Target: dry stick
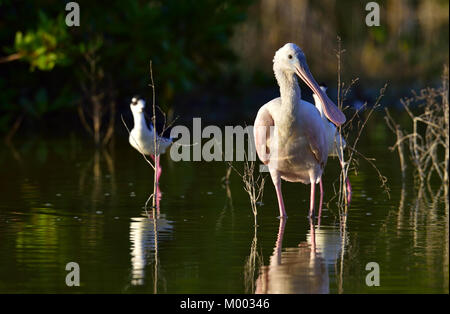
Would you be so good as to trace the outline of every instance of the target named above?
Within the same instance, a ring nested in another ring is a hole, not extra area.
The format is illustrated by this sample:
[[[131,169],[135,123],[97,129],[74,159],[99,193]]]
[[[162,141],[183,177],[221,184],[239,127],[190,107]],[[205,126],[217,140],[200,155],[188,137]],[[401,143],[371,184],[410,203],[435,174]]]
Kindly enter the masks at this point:
[[[249,197],[255,224],[257,224],[257,208],[256,204],[259,198],[259,197],[255,196],[255,193],[254,180],[252,179],[253,175],[251,168],[253,168],[246,163],[244,165],[244,173],[242,174],[233,166],[232,166],[230,162],[229,165],[241,178],[244,184],[244,189],[247,193]]]
[[[405,135],[401,133],[397,134],[395,127],[395,122],[388,112],[385,119],[390,129],[396,133],[397,139],[393,147],[400,147],[406,139],[409,143],[409,155],[416,169],[415,176],[419,178],[421,187],[426,183],[432,195],[430,183],[432,177],[435,172],[444,185],[448,183],[448,151],[449,147],[448,122],[448,66],[445,65],[442,78],[442,85],[439,89],[429,88],[422,89],[419,94],[412,90],[413,97],[401,99],[401,102],[412,123],[412,133]],[[423,112],[417,115],[412,112],[411,108],[414,103],[418,103],[418,108],[423,108]],[[442,147],[444,151],[444,158],[440,160],[440,150]],[[420,126],[425,128],[422,134],[419,133]],[[440,97],[441,101],[437,101]]]
[[[355,140],[353,146],[348,146],[351,152],[350,155],[349,160],[349,164],[352,160],[353,156],[353,154],[358,151],[356,150],[356,146],[367,123],[375,109],[378,107],[387,87],[386,83],[383,88],[380,91],[380,93],[374,105],[369,112],[366,118],[363,122],[359,129],[359,131]],[[383,176],[381,174],[377,168],[376,168],[375,164],[371,163],[375,168],[379,174],[379,178],[381,179],[382,183],[382,187],[384,187],[386,192],[388,196],[388,198],[390,198],[389,189],[386,184],[387,179]],[[366,158],[365,158],[368,162],[370,160]]]
[[[110,101],[110,114],[108,126],[105,134],[102,140],[102,119],[105,113],[102,104],[106,93],[99,91],[98,82],[102,82],[104,75],[102,68],[97,66],[99,59],[96,55],[96,48],[95,50],[82,54],[87,64],[81,67],[81,69],[89,85],[88,87],[84,82],[81,82],[81,89],[84,95],[84,99],[91,105],[91,109],[87,113],[92,125],[89,125],[83,107],[82,102],[79,102],[77,108],[80,119],[83,126],[91,136],[93,136],[95,144],[98,146],[105,146],[110,140],[113,134],[115,118],[115,104],[113,100]],[[110,93],[111,88],[106,92]],[[109,98],[113,98],[111,94]]]
[[[384,187],[388,195],[389,195],[389,189],[386,184],[387,180],[387,178],[381,174],[380,170],[378,169],[373,161],[376,159],[374,158],[369,158],[364,155],[363,154],[352,147],[348,147],[350,148],[348,149],[357,154],[367,161],[375,170],[376,171],[381,182],[381,187]]]
[[[340,183],[340,191],[343,191],[343,196],[345,205],[347,206],[348,196],[349,191],[347,190],[347,186],[345,181],[348,176],[348,168],[350,164],[350,159],[348,163],[345,160],[343,141],[340,141],[338,149],[342,160],[340,160],[341,164],[345,166],[341,168]],[[338,99],[338,104],[339,108],[343,108],[343,104],[346,97],[351,88],[360,78],[354,78],[351,82],[347,88],[345,89],[342,97]],[[342,126],[338,126],[338,134],[341,134],[342,137],[346,136],[342,132]],[[350,125],[356,114],[348,122]],[[342,201],[341,194],[339,194],[340,202]],[[340,55],[339,57],[339,70],[340,68]],[[340,82],[340,73],[338,79]],[[338,90],[342,89],[339,86]],[[335,139],[336,142],[336,136]]]
[[[396,144],[389,148],[391,151],[395,150],[395,146],[397,149],[399,156],[401,169],[402,173],[402,177],[405,178],[406,173],[406,169],[407,167],[404,158],[403,143],[398,141],[403,137],[403,133],[401,130],[399,125],[395,123],[387,108],[385,108],[386,116],[385,115],[385,120],[389,128],[396,134],[397,140]]]
[[[5,63],[21,59],[24,55],[23,53],[18,52],[5,57],[1,57],[0,59],[0,63]]]
[[[254,175],[255,161],[249,159],[246,153],[244,151],[244,171],[242,174],[235,168],[231,162],[228,162],[228,166],[233,170],[240,176],[244,183],[244,189],[249,196],[253,214],[254,216],[254,222],[257,226],[257,204],[260,199],[262,199],[264,190],[265,180],[265,176],[259,174],[255,181]]]
[[[155,252],[155,256],[154,275],[154,294],[157,294],[158,274],[158,249],[158,235],[157,224],[157,220],[155,216],[153,216],[153,226],[154,236]],[[153,211],[154,213],[154,208]]]
[[[121,117],[122,122],[126,128],[129,134],[133,139],[138,148],[139,153],[140,152],[143,157],[151,167],[155,170],[155,168],[151,161],[147,158],[145,154],[141,148],[138,143],[131,134],[131,133],[127,125],[124,120],[122,114]]]
[[[227,185],[228,185],[230,181],[230,177],[232,169],[229,165],[228,165],[227,169],[226,174],[222,179],[223,182]]]
[[[347,142],[347,147],[350,151],[350,155],[347,161],[345,161],[343,142],[341,141],[339,149],[343,165],[339,182],[340,183],[338,197],[339,195],[338,204],[340,204],[339,214],[341,230],[342,245],[341,252],[340,275],[339,292],[342,293],[344,259],[344,255],[347,233],[346,227],[347,221],[347,214],[348,210],[347,197],[348,192],[345,180],[348,175],[349,170],[352,163],[357,163],[357,161],[353,159],[355,153],[359,154],[371,164],[377,171],[381,180],[382,184],[389,195],[388,189],[386,185],[386,178],[382,176],[375,164],[368,158],[356,151],[356,146],[365,127],[373,111],[379,104],[379,102],[384,95],[386,85],[380,90],[380,95],[364,121],[362,123],[358,122],[358,134],[352,146]],[[342,49],[342,44],[341,39],[338,35],[338,48],[335,50],[338,63],[338,108],[341,110],[346,110],[343,105],[347,94],[358,79],[354,79],[348,87],[344,89],[345,84],[341,82],[341,56],[346,51]],[[353,125],[352,122],[359,112],[359,110],[357,110],[351,119],[347,121],[346,125],[347,129],[352,129]],[[338,133],[344,138],[346,138],[348,134],[344,134],[342,126],[338,126]]]
[[[19,128],[22,122],[25,115],[23,113],[19,115],[13,124],[9,131],[5,137],[5,142],[10,144],[11,140]]]
[[[77,108],[80,119],[81,122],[86,131],[92,136],[93,136],[93,132],[87,121],[84,111],[83,106],[82,108],[81,100],[78,104]]]
[[[104,146],[105,145],[111,140],[111,139],[114,133],[115,116],[116,106],[115,101],[111,101],[110,104],[110,115],[108,127],[102,142]]]
[[[346,89],[343,89],[346,83],[342,82],[341,84],[341,63],[342,55],[346,50],[342,48],[342,42],[341,37],[337,36],[338,43],[338,47],[335,51],[337,59],[338,87],[338,107],[341,111],[345,111],[344,102],[348,93],[351,89],[354,84],[360,79],[358,78],[354,78]],[[341,158],[340,162],[343,166],[341,170],[340,180],[339,197],[339,203],[342,203],[342,197],[346,206],[348,205],[347,202],[348,198],[347,196],[349,192],[345,181],[348,175],[348,168],[351,162],[345,162],[344,149],[343,144],[341,140],[339,147],[336,148],[339,149]],[[343,131],[342,125],[337,128],[338,134],[341,134],[342,138],[346,137]],[[355,115],[347,122],[347,125],[351,125],[351,123]],[[344,165],[348,165],[347,167]]]
[[[102,143],[104,146],[110,142],[114,133],[114,129],[116,112],[116,103],[114,99],[115,94],[113,91],[111,80],[109,78],[109,83],[108,94],[110,99],[109,100],[109,121],[106,133],[105,134]]]
[[[179,116],[175,117],[171,122],[167,124],[167,122],[166,113],[158,106],[155,107],[160,111],[160,112],[163,116],[164,120],[163,127],[163,129],[161,133],[161,136],[163,136],[166,130],[169,128],[178,120]]]
[[[442,89],[441,97],[442,97],[444,116],[444,121],[445,141],[444,146],[445,150],[444,165],[443,170],[444,168],[444,185],[448,187],[449,181],[449,147],[450,149],[449,142],[449,98],[448,100],[449,94],[449,70],[448,65],[446,65],[443,72],[442,79],[443,84]]]
[[[155,99],[155,88],[152,69],[152,62],[150,59],[150,73],[151,83],[152,84],[148,85],[152,87],[152,100],[153,116],[152,118],[154,134],[154,139],[155,161],[154,182],[154,188],[152,206],[154,210],[156,207],[156,203],[158,195],[157,194],[157,170],[159,166],[159,149],[157,149],[156,142],[156,120]]]
[[[338,35],[337,37],[338,43],[338,47],[336,51],[335,49],[337,59],[337,63],[338,69],[337,68],[338,78],[338,87],[337,91],[338,93],[337,97],[338,101],[338,107],[341,111],[342,109],[343,100],[341,103],[341,87],[342,89],[341,82],[341,56],[346,51],[342,49],[342,43],[341,39]],[[343,187],[344,195],[345,202],[346,202],[347,196],[347,191],[345,183],[345,182],[341,181],[346,179],[342,178],[342,180],[340,180],[340,187],[339,191],[342,191],[342,187]],[[342,147],[342,143],[340,144],[341,148],[340,149],[342,153],[343,163],[344,165],[345,163]],[[341,132],[342,130],[341,126],[338,127],[338,132],[344,136]],[[341,202],[341,194],[339,194],[339,202]],[[341,172],[341,177],[343,177],[342,174]],[[344,171],[344,169],[341,170]]]
[[[257,203],[263,196],[265,181],[265,176],[259,174],[255,181],[254,175],[255,161],[251,160],[250,161],[246,152],[244,152],[244,171],[242,174],[233,166],[232,162],[228,162],[228,166],[226,175],[223,179],[228,187],[229,178],[231,174],[231,170],[233,170],[240,176],[244,183],[244,189],[249,196],[253,214],[254,216],[254,236],[251,244],[250,253],[244,267],[244,283],[246,292],[254,293],[254,275],[257,265],[257,263],[262,264],[262,256],[257,250],[257,213],[258,215],[257,207]]]

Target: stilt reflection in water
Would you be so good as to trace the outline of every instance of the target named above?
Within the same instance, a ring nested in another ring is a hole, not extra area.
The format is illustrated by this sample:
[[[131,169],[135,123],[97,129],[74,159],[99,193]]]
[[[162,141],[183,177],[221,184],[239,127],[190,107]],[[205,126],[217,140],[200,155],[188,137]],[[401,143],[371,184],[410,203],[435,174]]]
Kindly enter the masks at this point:
[[[146,272],[147,265],[154,263],[156,267],[156,275],[158,271],[158,254],[157,256],[158,245],[163,241],[170,239],[173,228],[170,221],[166,220],[164,215],[156,215],[156,218],[146,216],[144,217],[136,217],[131,219],[130,228],[131,256],[131,284],[136,286],[145,284],[147,275]],[[156,284],[156,277],[154,273],[155,278],[154,279]]]

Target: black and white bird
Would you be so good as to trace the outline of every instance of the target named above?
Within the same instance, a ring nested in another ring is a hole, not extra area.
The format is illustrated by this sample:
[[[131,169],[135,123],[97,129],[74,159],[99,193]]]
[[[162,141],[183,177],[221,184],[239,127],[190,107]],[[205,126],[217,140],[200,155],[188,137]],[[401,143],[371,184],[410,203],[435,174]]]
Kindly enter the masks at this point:
[[[161,137],[156,133],[156,148],[155,145],[155,131],[152,125],[148,126],[145,118],[144,111],[146,102],[138,96],[132,98],[130,106],[133,116],[134,124],[133,128],[130,132],[129,137],[129,141],[130,145],[144,155],[149,155],[154,160],[158,183],[162,171],[159,160],[160,155],[165,153],[172,143],[173,142],[171,138]]]

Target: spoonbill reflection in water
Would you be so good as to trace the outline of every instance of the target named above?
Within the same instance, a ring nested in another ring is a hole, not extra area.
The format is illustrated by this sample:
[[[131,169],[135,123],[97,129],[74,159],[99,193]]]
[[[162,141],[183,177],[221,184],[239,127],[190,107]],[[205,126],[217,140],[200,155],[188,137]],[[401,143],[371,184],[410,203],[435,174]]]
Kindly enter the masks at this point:
[[[321,201],[323,197],[323,190],[321,182],[321,178],[328,156],[328,145],[326,129],[318,111],[312,104],[301,99],[301,93],[296,76],[300,77],[319,98],[323,106],[323,111],[326,117],[337,126],[345,122],[345,116],[320,88],[310,72],[303,52],[296,44],[288,43],[279,49],[275,54],[273,61],[273,68],[280,90],[280,97],[272,100],[260,108],[254,123],[254,134],[257,153],[262,162],[267,165],[276,190],[279,205],[280,217],[286,217],[286,213],[281,188],[281,179],[292,182],[301,182],[305,184],[311,184],[310,195],[310,204],[309,217],[314,216],[315,183],[320,183]]]
[[[344,171],[345,162],[344,161],[343,150],[346,146],[346,141],[342,136],[337,130],[336,126],[328,120],[324,113],[321,102],[318,95],[314,93],[313,96],[316,108],[319,110],[326,132],[326,135],[328,143],[328,156],[337,156],[341,165],[341,167]],[[347,203],[349,204],[351,201],[351,186],[348,176],[345,180],[347,187]],[[320,84],[320,88],[325,94],[327,89],[324,83]],[[320,212],[319,215],[320,218]]]
[[[340,233],[338,228],[328,227],[320,229],[316,228],[310,219],[310,228],[309,232],[306,236],[306,241],[301,242],[297,247],[282,248],[283,237],[285,228],[286,219],[280,219],[278,234],[274,249],[268,265],[261,267],[259,275],[256,281],[256,285],[255,294],[328,294],[330,291],[330,281],[329,268],[333,269],[336,262],[340,255],[342,242]]]
[[[155,169],[157,177],[157,181],[159,184],[159,179],[161,175],[162,169],[160,165],[160,155],[165,153],[167,149],[172,143],[172,139],[159,136],[156,132],[156,150],[155,147],[154,136],[156,131],[153,129],[153,125],[148,126],[145,119],[144,113],[145,105],[145,101],[137,96],[132,98],[130,106],[133,115],[134,125],[133,129],[130,131],[129,140],[130,145],[144,155],[149,155],[155,163]]]

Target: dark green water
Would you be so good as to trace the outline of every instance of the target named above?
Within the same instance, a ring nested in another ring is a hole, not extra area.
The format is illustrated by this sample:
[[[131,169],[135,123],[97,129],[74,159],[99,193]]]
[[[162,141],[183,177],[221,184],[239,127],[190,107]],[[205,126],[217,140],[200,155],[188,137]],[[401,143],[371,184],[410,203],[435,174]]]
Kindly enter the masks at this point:
[[[152,171],[140,155],[129,146],[125,138],[117,137],[113,148],[107,152],[91,149],[91,143],[74,138],[46,140],[38,139],[16,139],[14,147],[2,146],[0,155],[0,293],[32,292],[41,293],[57,292],[72,293],[251,293],[255,292],[296,293],[448,293],[448,204],[441,189],[440,197],[414,189],[411,172],[402,184],[397,157],[388,150],[386,140],[366,140],[361,145],[368,156],[375,157],[382,173],[387,176],[390,189],[390,199],[383,193],[375,171],[361,159],[358,175],[352,173],[353,197],[344,228],[339,222],[339,211],[334,201],[325,207],[320,228],[311,227],[307,218],[309,187],[301,184],[283,183],[283,189],[288,217],[285,227],[278,218],[278,207],[272,183],[267,181],[262,205],[259,209],[258,226],[255,231],[251,208],[240,177],[232,173],[228,191],[221,180],[226,172],[226,164],[219,162],[173,162],[166,156],[162,157],[162,167],[160,212],[155,219],[146,216],[143,207],[152,189]],[[338,177],[337,160],[329,160],[325,177],[325,200],[329,200],[333,193],[332,183]],[[80,287],[67,287],[65,265],[76,261],[80,267]],[[380,268],[380,286],[367,287],[365,278],[370,271],[365,269],[368,262],[377,262]],[[440,186],[434,186],[435,195]]]

